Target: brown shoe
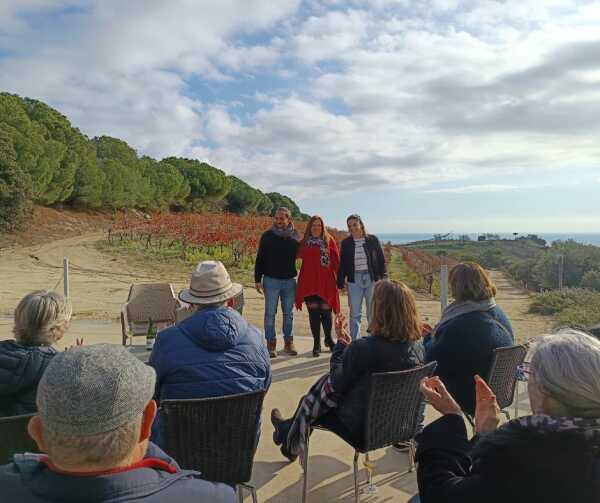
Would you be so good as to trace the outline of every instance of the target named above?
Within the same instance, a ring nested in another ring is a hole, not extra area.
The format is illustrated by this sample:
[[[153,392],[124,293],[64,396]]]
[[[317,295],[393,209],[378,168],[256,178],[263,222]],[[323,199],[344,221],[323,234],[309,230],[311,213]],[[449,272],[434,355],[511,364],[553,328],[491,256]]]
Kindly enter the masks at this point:
[[[267,340],[267,347],[269,354],[270,358],[274,358],[277,357],[276,346],[276,340]]]
[[[298,354],[293,342],[293,337],[285,337],[284,340],[284,347],[283,352],[288,355],[293,356],[297,356]]]

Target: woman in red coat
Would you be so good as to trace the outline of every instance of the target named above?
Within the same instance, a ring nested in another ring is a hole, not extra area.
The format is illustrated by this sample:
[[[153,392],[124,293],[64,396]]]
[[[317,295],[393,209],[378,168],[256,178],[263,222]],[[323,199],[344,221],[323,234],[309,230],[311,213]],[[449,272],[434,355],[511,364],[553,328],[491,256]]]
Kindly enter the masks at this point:
[[[331,337],[332,325],[332,310],[337,315],[340,311],[340,303],[338,290],[336,284],[339,261],[339,250],[335,240],[327,231],[323,219],[316,214],[310,220],[307,226],[296,257],[302,259],[302,264],[298,279],[296,294],[296,309],[302,309],[302,302],[306,303],[309,314],[310,327],[314,339],[313,356],[318,357],[321,351],[320,334],[320,327],[323,326],[325,345],[331,349],[334,344]]]

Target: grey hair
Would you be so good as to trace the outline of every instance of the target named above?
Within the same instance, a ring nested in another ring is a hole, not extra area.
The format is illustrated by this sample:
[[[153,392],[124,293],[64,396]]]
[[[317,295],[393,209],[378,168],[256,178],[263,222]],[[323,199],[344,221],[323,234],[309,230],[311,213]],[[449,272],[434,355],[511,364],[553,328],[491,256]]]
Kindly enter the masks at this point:
[[[278,213],[285,213],[288,218],[291,219],[291,214],[290,210],[286,207],[282,207],[284,206],[277,208],[275,214]]]
[[[222,302],[218,302],[209,304],[196,304],[195,307],[196,311],[200,311],[208,309],[216,309],[220,308],[225,307],[228,305],[228,301],[220,301]]]
[[[531,369],[534,381],[541,391],[556,400],[564,409],[565,415],[576,417],[600,417],[600,341],[585,332],[571,328],[561,330],[555,334],[546,335],[537,343],[531,362]]]
[[[143,414],[140,414],[131,421],[113,430],[92,435],[80,436],[66,435],[43,428],[45,441],[49,457],[53,462],[65,467],[79,468],[89,466],[115,466],[127,459],[139,441]]]
[[[59,293],[47,290],[40,290],[29,293],[20,301],[15,310],[13,332],[17,341],[22,344],[30,346],[44,346],[51,345],[58,341],[54,330],[64,328],[72,316],[72,306],[70,300]]]

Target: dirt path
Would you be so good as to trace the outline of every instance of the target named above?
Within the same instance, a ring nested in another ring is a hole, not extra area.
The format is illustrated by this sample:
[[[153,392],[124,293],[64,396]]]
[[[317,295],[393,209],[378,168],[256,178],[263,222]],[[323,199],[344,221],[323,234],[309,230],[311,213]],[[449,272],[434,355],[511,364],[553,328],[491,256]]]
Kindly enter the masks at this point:
[[[94,244],[104,237],[104,233],[94,233],[76,237],[72,237],[34,246],[0,250],[0,313],[4,319],[3,328],[0,332],[0,339],[8,336],[8,320],[20,298],[32,290],[52,288],[62,291],[62,258],[68,256],[71,264],[70,277],[70,287],[76,320],[110,320],[117,323],[121,305],[127,296],[130,283],[141,282],[172,282],[177,290],[183,288],[188,280],[190,271],[183,267],[164,264],[150,266],[124,255],[114,255],[100,252]],[[527,313],[530,301],[529,293],[515,287],[499,272],[493,271],[492,276],[499,289],[497,299],[511,320],[520,339],[528,339],[550,330],[553,319]],[[246,304],[243,312],[250,322],[261,327],[264,309],[263,298],[252,288],[245,288]],[[420,314],[432,324],[439,319],[439,303],[422,295],[417,295]],[[296,335],[309,337],[307,313],[303,311],[295,314]],[[348,301],[344,298],[341,305],[346,306]]]

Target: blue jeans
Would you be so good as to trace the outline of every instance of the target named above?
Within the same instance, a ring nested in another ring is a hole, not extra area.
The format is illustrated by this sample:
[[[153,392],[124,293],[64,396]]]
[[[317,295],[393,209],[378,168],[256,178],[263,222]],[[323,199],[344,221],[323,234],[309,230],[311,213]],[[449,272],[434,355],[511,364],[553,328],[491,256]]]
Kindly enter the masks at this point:
[[[285,279],[279,279],[263,276],[263,286],[265,301],[264,328],[266,340],[276,340],[275,321],[279,299],[281,299],[281,305],[283,316],[283,325],[282,329],[284,338],[293,337],[293,309],[295,298],[296,286],[296,282],[295,278]]]
[[[367,319],[370,324],[371,318],[371,302],[373,294],[373,283],[368,272],[355,272],[354,282],[348,282],[348,299],[350,310],[350,334],[353,341],[360,337],[360,329],[362,314],[362,309],[363,299],[365,300],[367,313]]]

